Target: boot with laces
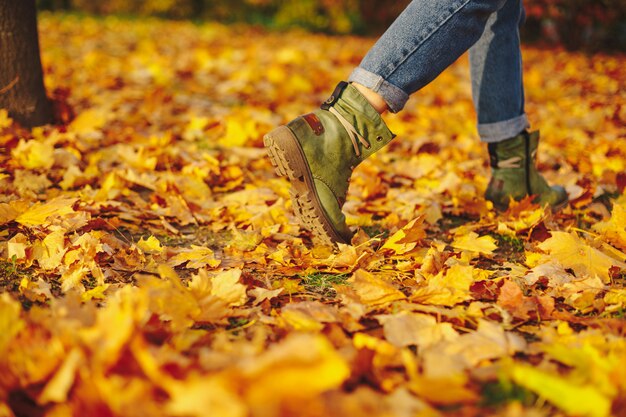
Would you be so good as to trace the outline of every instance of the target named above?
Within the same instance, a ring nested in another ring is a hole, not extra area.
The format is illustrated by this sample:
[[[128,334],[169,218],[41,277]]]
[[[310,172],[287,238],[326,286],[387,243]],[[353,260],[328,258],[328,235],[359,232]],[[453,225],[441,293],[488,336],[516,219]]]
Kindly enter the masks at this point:
[[[345,82],[341,82],[320,109],[308,114],[303,115],[265,135],[264,144],[278,175],[286,176],[291,183],[291,196],[295,213],[303,225],[324,242],[328,244],[341,243],[350,243],[353,234],[347,225],[345,217],[341,209],[345,202],[351,175],[355,167],[368,157],[389,143],[394,136],[382,119],[380,115],[362,94],[353,86]]]
[[[486,199],[493,202],[494,206],[500,210],[507,210],[511,198],[518,201],[530,195],[534,196],[533,202],[543,206],[547,204],[551,207],[553,211],[557,211],[566,206],[568,202],[568,197],[563,187],[559,186],[549,186],[541,174],[537,171],[535,162],[539,139],[539,132],[530,132],[525,131],[516,136],[501,142],[489,144],[490,163],[492,171],[492,177],[485,194]]]

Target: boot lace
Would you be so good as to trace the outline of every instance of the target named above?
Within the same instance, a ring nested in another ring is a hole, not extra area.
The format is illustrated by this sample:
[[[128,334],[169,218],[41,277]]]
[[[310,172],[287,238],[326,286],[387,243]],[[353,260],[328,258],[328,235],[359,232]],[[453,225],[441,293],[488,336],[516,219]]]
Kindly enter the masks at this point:
[[[357,157],[361,157],[361,152],[358,145],[359,141],[366,149],[370,149],[370,143],[361,135],[358,132],[351,123],[347,120],[333,107],[329,107],[328,109],[332,114],[336,116],[339,121],[343,126],[345,128],[352,143]]]
[[[521,166],[520,161],[521,163],[522,158],[518,157],[513,157],[505,160],[499,161],[498,160],[497,167],[500,168],[520,168]]]

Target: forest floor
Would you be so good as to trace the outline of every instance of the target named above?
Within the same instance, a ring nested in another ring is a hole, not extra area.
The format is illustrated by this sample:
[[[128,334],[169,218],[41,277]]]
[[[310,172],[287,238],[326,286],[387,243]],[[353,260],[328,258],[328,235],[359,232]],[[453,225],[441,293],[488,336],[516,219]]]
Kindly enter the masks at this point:
[[[290,205],[288,181],[275,175],[262,146],[262,136],[274,127],[317,107],[361,59],[374,39],[317,35],[299,31],[274,33],[243,26],[49,15],[40,17],[41,48],[48,92],[56,99],[60,125],[25,131],[0,112],[0,416],[371,416],[626,416],[626,146],[626,56],[572,54],[559,49],[524,48],[527,111],[533,128],[542,130],[538,165],[550,182],[564,185],[570,197],[570,206],[555,214],[525,200],[498,214],[482,197],[489,178],[487,149],[477,138],[466,56],[410,100],[405,111],[385,117],[397,139],[356,169],[345,208],[348,222],[357,232],[351,245],[322,246],[297,224]]]

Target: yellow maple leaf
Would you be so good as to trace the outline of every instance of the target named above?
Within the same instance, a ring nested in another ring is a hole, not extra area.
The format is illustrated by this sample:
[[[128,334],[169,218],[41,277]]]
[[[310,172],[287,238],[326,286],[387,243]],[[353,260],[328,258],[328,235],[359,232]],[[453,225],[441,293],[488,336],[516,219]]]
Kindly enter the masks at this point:
[[[20,317],[21,309],[20,303],[12,299],[8,293],[2,293],[0,296],[0,353],[3,353],[6,348],[16,334],[24,327],[24,323]]]
[[[15,200],[8,203],[0,203],[0,225],[7,223],[14,220],[16,218],[23,212],[28,209],[29,203],[23,200]]]
[[[435,404],[444,405],[450,405],[462,403],[475,402],[479,396],[467,386],[469,378],[464,374],[458,374],[443,378],[424,377],[417,374],[409,383],[409,389],[420,397],[425,399]]]
[[[600,251],[590,246],[575,234],[566,232],[552,231],[550,237],[537,246],[542,250],[549,253],[552,259],[554,259],[566,268],[571,268],[576,274],[578,278],[592,277],[596,275],[601,278],[604,283],[608,283],[610,280],[609,269],[614,266],[622,268],[626,268],[626,263],[619,261]]]
[[[399,255],[404,254],[414,249],[419,241],[421,241],[426,235],[423,224],[425,218],[424,214],[412,220],[406,225],[391,236],[380,249],[389,249]]]
[[[177,266],[187,262],[187,268],[202,268],[206,266],[217,267],[222,262],[218,259],[215,260],[214,253],[211,249],[204,247],[195,245],[191,245],[191,249],[183,249],[170,260],[170,264],[173,266]]]
[[[258,406],[283,400],[297,401],[304,398],[314,398],[327,390],[338,388],[350,374],[350,369],[344,358],[338,353],[330,342],[324,336],[302,333],[293,333],[281,342],[274,345],[261,355],[242,364],[241,371],[249,383],[245,395],[248,401],[252,404]]]
[[[611,217],[609,220],[597,223],[592,226],[593,229],[601,234],[610,242],[621,249],[626,251],[626,197],[621,197],[613,206]]]
[[[323,323],[320,322],[309,315],[299,310],[293,309],[283,309],[280,317],[289,325],[295,330],[300,331],[312,332],[316,332],[321,331],[324,327]]]
[[[137,247],[146,253],[162,253],[164,249],[163,248],[160,241],[155,236],[151,235],[146,239],[141,238],[137,244]]]
[[[509,370],[512,380],[521,386],[531,390],[567,413],[573,415],[593,417],[609,417],[611,408],[611,400],[600,392],[592,385],[580,385],[566,377],[561,377],[528,365],[516,363]]]
[[[82,284],[82,280],[86,278],[89,271],[83,264],[72,265],[72,266],[64,271],[61,277],[61,289],[63,292],[67,292],[73,289],[77,289],[82,292],[84,288]]]
[[[38,244],[33,247],[33,258],[38,261],[39,266],[46,270],[53,270],[58,268],[67,250],[65,246],[65,231],[62,229],[58,229],[49,234]]]
[[[50,285],[44,281],[40,278],[35,282],[31,281],[28,277],[24,277],[21,281],[19,287],[19,292],[30,301],[44,302],[49,299],[53,298],[50,289]]]
[[[41,142],[37,140],[30,140],[28,141],[20,140],[17,147],[11,151],[12,156],[19,165],[28,169],[50,169],[54,163],[54,146],[49,142]]]
[[[8,114],[8,110],[4,109],[0,109],[0,129],[3,129],[11,126],[12,124],[12,120],[9,116]]]
[[[104,293],[111,286],[108,284],[104,284],[95,287],[81,294],[81,301],[88,301],[93,299],[104,300],[106,297]]]
[[[10,239],[7,243],[7,250],[9,259],[22,259],[26,257],[26,250],[29,245],[27,236],[21,233],[18,233]]]
[[[168,415],[186,417],[205,417],[209,411],[210,415],[229,417],[243,417],[248,415],[247,409],[241,398],[237,394],[236,389],[223,377],[217,376],[206,377],[192,376],[182,381],[174,381],[168,384],[167,388],[170,398],[165,406]]]
[[[81,112],[70,124],[70,130],[80,134],[85,134],[95,132],[104,126],[108,119],[108,112],[100,108],[92,108]]]
[[[374,305],[387,303],[407,298],[404,294],[391,284],[373,274],[362,269],[358,269],[347,281],[358,296],[362,303],[370,305]]]
[[[61,403],[66,401],[70,390],[75,381],[76,373],[79,367],[84,361],[84,356],[79,348],[75,347],[68,353],[60,367],[52,378],[48,382],[41,393],[38,398],[38,403],[43,405],[52,402]]]
[[[35,226],[44,224],[51,217],[61,217],[67,214],[74,213],[73,205],[75,204],[78,199],[71,198],[58,197],[44,203],[37,203],[32,206],[26,211],[18,216],[14,221],[27,226]]]
[[[251,139],[257,137],[259,134],[256,122],[252,119],[248,117],[243,117],[239,114],[234,114],[226,117],[225,126],[227,127],[223,138],[220,138],[219,143],[226,146],[243,146]]]
[[[246,286],[239,283],[242,272],[241,269],[233,269],[221,272],[212,278],[211,294],[221,299],[231,306],[238,306],[242,305],[247,301]]]
[[[497,246],[493,237],[487,235],[480,237],[476,232],[470,232],[456,237],[452,243],[451,246],[457,249],[480,253],[486,255],[491,255]]]
[[[427,286],[418,288],[411,297],[412,300],[423,303],[447,306],[452,306],[461,302],[471,299],[470,286],[474,281],[473,266],[456,264],[451,267],[446,271],[440,271],[437,275],[427,278]]]

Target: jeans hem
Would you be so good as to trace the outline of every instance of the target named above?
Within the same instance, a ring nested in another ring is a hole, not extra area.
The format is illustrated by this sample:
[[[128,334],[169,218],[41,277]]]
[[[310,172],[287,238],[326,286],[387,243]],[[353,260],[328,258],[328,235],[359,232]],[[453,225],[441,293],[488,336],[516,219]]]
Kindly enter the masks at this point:
[[[521,132],[530,127],[526,113],[515,118],[493,123],[478,123],[478,131],[481,141],[487,143],[494,143],[506,140],[516,136]]]
[[[392,113],[396,113],[402,110],[408,100],[409,95],[400,88],[385,80],[382,76],[366,70],[360,67],[356,67],[348,79],[349,82],[355,82],[364,86],[382,96],[387,104],[389,109]]]

